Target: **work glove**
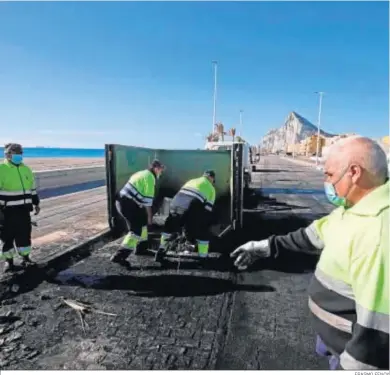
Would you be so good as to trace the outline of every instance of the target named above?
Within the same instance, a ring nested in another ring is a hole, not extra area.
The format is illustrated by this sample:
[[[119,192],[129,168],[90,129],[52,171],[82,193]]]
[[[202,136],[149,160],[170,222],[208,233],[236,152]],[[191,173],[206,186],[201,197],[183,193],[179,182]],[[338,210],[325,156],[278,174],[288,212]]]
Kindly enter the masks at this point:
[[[243,270],[252,264],[257,260],[261,258],[265,258],[270,257],[271,253],[269,245],[269,241],[267,240],[255,241],[251,241],[239,247],[230,254],[231,258],[237,258],[234,264],[239,270]]]
[[[34,214],[37,215],[40,213],[40,207],[41,206],[38,205],[34,206],[35,212]]]

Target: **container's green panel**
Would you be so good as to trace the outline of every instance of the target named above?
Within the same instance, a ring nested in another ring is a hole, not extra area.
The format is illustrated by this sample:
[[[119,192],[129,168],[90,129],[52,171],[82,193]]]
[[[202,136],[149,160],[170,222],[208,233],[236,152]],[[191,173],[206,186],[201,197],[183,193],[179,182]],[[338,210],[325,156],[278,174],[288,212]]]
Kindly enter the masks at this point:
[[[110,227],[118,233],[122,233],[126,229],[115,208],[115,196],[125,184],[133,173],[147,168],[153,159],[157,158],[166,165],[166,169],[162,176],[157,182],[156,196],[154,202],[154,212],[156,212],[164,197],[173,197],[188,180],[201,176],[206,169],[213,169],[216,173],[216,188],[217,200],[214,211],[222,222],[230,223],[232,206],[230,200],[235,190],[230,188],[233,181],[233,164],[231,151],[225,150],[214,151],[208,150],[157,150],[130,146],[106,144],[107,186]]]
[[[216,193],[218,198],[230,194],[231,166],[231,151],[225,151],[191,150],[157,150],[157,156],[162,163],[167,167],[158,185],[165,191],[176,193],[188,180],[199,177],[208,169],[213,169],[216,173]]]
[[[116,187],[116,193],[121,189],[128,180],[131,175],[138,171],[148,168],[150,163],[157,155],[156,150],[145,148],[128,146],[118,145],[114,145],[113,148],[115,157]]]
[[[131,146],[113,145],[113,152],[115,156],[116,193],[122,188],[132,174],[138,171],[148,168],[149,164],[154,158],[158,158],[167,167],[157,185],[158,189],[162,189],[170,195],[175,194],[189,179],[200,177],[206,169],[213,169],[216,173],[216,189],[217,197],[225,196],[230,194],[231,164],[231,151],[186,150],[156,150]]]

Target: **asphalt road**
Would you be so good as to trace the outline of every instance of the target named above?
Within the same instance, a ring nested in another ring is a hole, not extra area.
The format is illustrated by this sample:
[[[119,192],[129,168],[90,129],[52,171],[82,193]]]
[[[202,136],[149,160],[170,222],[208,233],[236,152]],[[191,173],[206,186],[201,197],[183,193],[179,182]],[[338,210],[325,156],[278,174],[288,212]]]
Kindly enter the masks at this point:
[[[107,181],[103,180],[92,181],[74,184],[66,186],[62,186],[42,189],[38,191],[41,199],[45,199],[50,198],[76,193],[100,187],[105,187]]]
[[[0,310],[0,368],[9,370],[108,369],[326,369],[326,364],[314,355],[314,336],[308,318],[306,289],[316,260],[308,259],[297,254],[276,264],[262,263],[245,273],[235,274],[226,264],[212,263],[200,270],[192,261],[170,262],[163,268],[149,256],[132,257],[132,270],[109,263],[109,258],[119,244],[112,242],[67,269],[34,284],[34,279],[25,285],[16,285],[14,297],[3,301]],[[329,208],[324,202],[321,192],[321,172],[269,156],[261,164],[262,171],[254,177],[259,193],[249,200],[252,208],[245,216],[245,229],[242,240],[263,238],[272,233],[283,233],[304,225],[315,216],[325,214]],[[87,324],[84,333],[78,312],[63,302],[64,298],[90,303],[98,310],[117,315],[109,316],[92,311],[84,317]],[[266,187],[281,190],[265,191]]]
[[[288,258],[274,263],[262,261],[250,270],[241,273],[238,278],[238,285],[264,285],[273,291],[265,293],[249,291],[238,291],[234,293],[233,302],[229,317],[228,330],[224,347],[218,358],[217,369],[276,370],[313,370],[328,369],[327,362],[317,356],[314,351],[315,336],[310,323],[307,304],[307,288],[317,259],[295,254]],[[267,198],[262,200],[257,208],[257,212],[248,213],[245,218],[245,223],[247,240],[254,239],[259,240],[276,233],[283,234],[308,224],[312,220],[328,213],[332,208],[324,196],[322,173],[312,167],[295,164],[289,161],[273,156],[261,159],[260,170],[254,177],[254,183]]]

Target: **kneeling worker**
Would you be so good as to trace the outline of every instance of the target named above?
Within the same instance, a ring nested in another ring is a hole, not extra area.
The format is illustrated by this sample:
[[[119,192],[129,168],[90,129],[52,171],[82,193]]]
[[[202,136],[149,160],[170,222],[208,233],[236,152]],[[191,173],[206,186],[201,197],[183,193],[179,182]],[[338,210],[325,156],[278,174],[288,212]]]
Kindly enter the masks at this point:
[[[180,231],[184,227],[186,236],[188,240],[196,240],[198,247],[198,253],[200,257],[207,257],[209,245],[209,230],[211,214],[214,205],[216,193],[215,190],[215,172],[211,170],[207,170],[201,177],[188,181],[175,196],[171,202],[169,215],[164,226],[160,242],[160,246],[155,258],[156,261],[161,262],[166,251],[166,242],[172,234]]]
[[[155,195],[155,189],[156,181],[160,176],[165,168],[158,160],[154,160],[150,165],[149,169],[137,172],[131,176],[129,180],[121,190],[118,198],[116,202],[116,207],[120,215],[124,218],[129,233],[123,239],[120,249],[112,256],[111,261],[122,264],[130,265],[125,259],[133,252],[136,253],[137,247],[141,242],[147,241],[148,237],[148,230],[147,226],[152,224],[152,206]]]
[[[32,227],[30,213],[35,206],[35,214],[39,213],[40,209],[39,205],[40,201],[36,190],[34,174],[30,168],[23,163],[23,150],[21,144],[10,143],[5,145],[4,150],[5,158],[4,163],[0,164],[0,209],[2,212],[2,222],[1,240],[3,243],[0,257],[6,261],[5,271],[12,271],[14,267],[13,259],[15,254],[14,247],[22,258],[22,265],[27,266],[31,261],[29,257],[31,250],[31,237]]]

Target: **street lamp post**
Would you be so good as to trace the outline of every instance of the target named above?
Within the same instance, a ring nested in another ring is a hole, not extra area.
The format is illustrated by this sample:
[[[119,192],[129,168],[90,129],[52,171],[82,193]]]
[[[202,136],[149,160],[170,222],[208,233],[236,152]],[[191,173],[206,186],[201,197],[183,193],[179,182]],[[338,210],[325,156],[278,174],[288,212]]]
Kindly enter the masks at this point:
[[[240,116],[239,118],[240,120],[240,133],[241,137],[243,136],[242,127],[242,116],[243,110],[240,110],[240,114],[239,112]]]
[[[216,123],[216,109],[217,91],[217,61],[213,61],[214,71],[214,84],[213,103],[213,119],[212,130],[212,134],[214,131],[214,127]]]
[[[316,155],[316,166],[318,166],[319,162],[319,153],[320,135],[321,116],[322,104],[322,99],[324,92],[316,92],[314,93],[319,94],[319,110],[318,115],[317,134]]]

